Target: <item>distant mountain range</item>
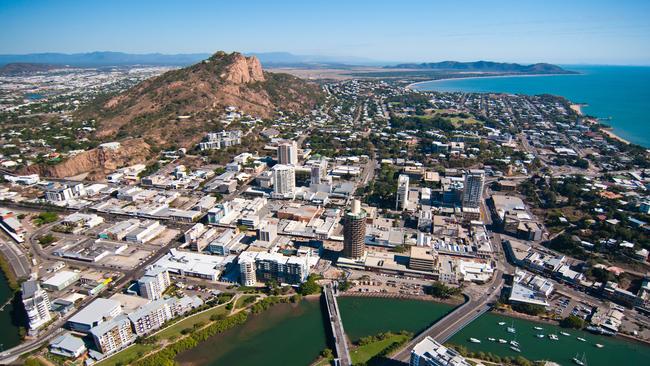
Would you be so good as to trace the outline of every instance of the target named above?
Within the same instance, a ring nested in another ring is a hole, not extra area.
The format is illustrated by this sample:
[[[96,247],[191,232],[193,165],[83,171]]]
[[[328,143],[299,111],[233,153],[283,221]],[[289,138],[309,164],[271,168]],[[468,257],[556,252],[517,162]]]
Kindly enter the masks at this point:
[[[16,63],[9,63],[4,65],[0,67],[0,75],[7,76],[13,76],[32,73],[37,72],[48,71],[54,69],[59,69],[63,67],[59,65],[46,64],[42,63],[30,63],[18,62]]]
[[[63,65],[82,67],[123,66],[133,65],[188,66],[210,57],[210,53],[170,54],[153,53],[147,54],[132,54],[120,52],[99,51],[95,52],[70,54],[60,53],[40,53],[16,55],[0,55],[0,66],[12,63],[33,63]],[[340,57],[309,55],[298,55],[286,52],[251,52],[244,55],[257,57],[264,66],[293,66],[323,64],[328,65],[378,65],[379,63],[370,59],[351,57]]]
[[[467,62],[449,61],[429,63],[405,63],[384,67],[390,69],[407,69],[430,70],[447,70],[458,71],[481,72],[516,73],[546,74],[551,73],[555,74],[568,73],[573,73],[575,72],[566,70],[559,66],[546,63],[538,63],[529,65],[525,65],[514,63],[505,63],[486,61]]]
[[[145,65],[159,65],[182,66],[192,64],[200,61],[209,57],[210,53],[192,54],[178,54],[170,55],[157,53],[143,54],[131,54],[119,52],[102,52],[77,53],[73,54],[55,53],[40,53],[17,55],[0,55],[0,65],[12,63],[40,63],[84,67],[117,66],[136,65],[140,64]]]

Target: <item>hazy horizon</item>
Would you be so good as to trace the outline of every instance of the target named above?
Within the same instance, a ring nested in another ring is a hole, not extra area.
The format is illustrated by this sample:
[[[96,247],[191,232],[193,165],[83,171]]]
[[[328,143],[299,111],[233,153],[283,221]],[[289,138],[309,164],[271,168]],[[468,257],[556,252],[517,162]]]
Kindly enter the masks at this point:
[[[65,0],[57,2],[0,0],[0,54],[63,53],[82,53],[103,50],[136,54],[159,53],[168,54],[211,53],[217,50],[251,52],[287,52],[297,55],[319,55],[334,58],[360,58],[383,63],[487,60],[501,62],[532,63],[543,62],[565,65],[650,65],[650,2],[636,1],[548,1],[543,3],[499,1],[488,4],[473,0],[466,1],[461,8],[454,2],[403,1],[398,4],[388,1],[358,2],[349,3],[340,1],[316,2],[284,1],[280,3],[250,1],[245,4],[139,0],[137,1],[86,2],[75,0]]]

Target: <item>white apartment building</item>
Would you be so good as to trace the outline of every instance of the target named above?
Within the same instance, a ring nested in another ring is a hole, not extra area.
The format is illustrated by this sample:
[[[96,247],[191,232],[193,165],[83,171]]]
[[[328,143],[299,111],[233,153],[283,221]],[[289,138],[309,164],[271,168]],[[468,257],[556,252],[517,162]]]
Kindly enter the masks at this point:
[[[402,210],[406,209],[408,204],[409,184],[409,175],[400,174],[398,178],[397,186],[396,203],[396,210]]]
[[[255,286],[257,282],[256,273],[256,266],[255,259],[256,253],[252,252],[244,252],[240,254],[238,259],[238,263],[240,271],[240,283],[244,286]]]
[[[27,314],[29,326],[30,329],[37,329],[49,322],[52,318],[50,312],[50,303],[48,295],[40,286],[36,280],[30,280],[25,282],[21,285],[23,305]]]
[[[138,281],[138,285],[140,296],[154,301],[162,298],[164,292],[171,284],[169,273],[166,267],[158,266],[150,266],[142,277]]]
[[[131,322],[135,332],[139,337],[161,327],[164,323],[172,318],[172,309],[170,305],[170,301],[176,302],[178,300],[171,298],[169,299],[159,299],[143,306],[128,315],[128,318]]]
[[[293,199],[295,196],[295,169],[292,165],[288,165],[279,164],[274,166],[272,170],[273,172],[274,187],[273,196],[275,198],[282,198]]]
[[[440,344],[430,337],[427,337],[412,348],[409,365],[412,366],[470,366],[471,364],[462,356],[454,350]]]
[[[108,321],[102,323],[92,328],[90,332],[97,347],[103,354],[111,354],[124,348],[135,341],[136,337],[132,327],[131,322],[127,316],[123,315],[118,315],[118,316]]]

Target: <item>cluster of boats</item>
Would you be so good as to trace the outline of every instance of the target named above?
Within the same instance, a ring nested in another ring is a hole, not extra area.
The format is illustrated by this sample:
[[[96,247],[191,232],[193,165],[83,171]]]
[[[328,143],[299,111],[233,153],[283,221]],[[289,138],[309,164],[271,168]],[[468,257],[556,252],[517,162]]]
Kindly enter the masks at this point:
[[[488,337],[487,340],[493,342],[497,342],[501,344],[509,344],[511,350],[520,353],[521,351],[520,344],[516,340],[516,330],[513,323],[509,326],[506,329],[508,333],[514,334],[514,339],[509,341],[504,339],[498,338]],[[578,354],[572,358],[574,363],[580,366],[586,366],[586,358],[584,353],[580,359]],[[558,341],[559,339],[558,335],[554,334],[550,334],[546,335],[540,332],[535,335],[538,338],[543,338],[547,337],[553,341]],[[469,341],[473,343],[481,343],[481,340],[476,338],[469,338]],[[563,336],[568,337],[572,334],[563,331],[558,332]],[[586,342],[586,339],[580,337],[576,337],[577,341]],[[543,327],[535,326],[534,329],[538,331],[543,331]],[[605,346],[596,342],[595,346],[598,348],[602,348]],[[498,325],[505,326],[507,322],[498,322]]]

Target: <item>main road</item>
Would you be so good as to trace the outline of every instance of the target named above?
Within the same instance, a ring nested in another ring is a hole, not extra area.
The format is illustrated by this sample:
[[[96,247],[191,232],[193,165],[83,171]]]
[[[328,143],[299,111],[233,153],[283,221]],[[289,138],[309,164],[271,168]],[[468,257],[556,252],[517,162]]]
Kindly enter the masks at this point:
[[[504,284],[503,273],[501,270],[497,270],[491,281],[481,288],[489,288],[483,295],[466,293],[467,301],[427,329],[419,334],[409,342],[398,352],[391,357],[394,360],[408,363],[410,358],[410,354],[415,345],[423,340],[427,337],[431,337],[440,343],[444,343],[461,329],[486,312],[491,308],[491,304],[499,295]]]

